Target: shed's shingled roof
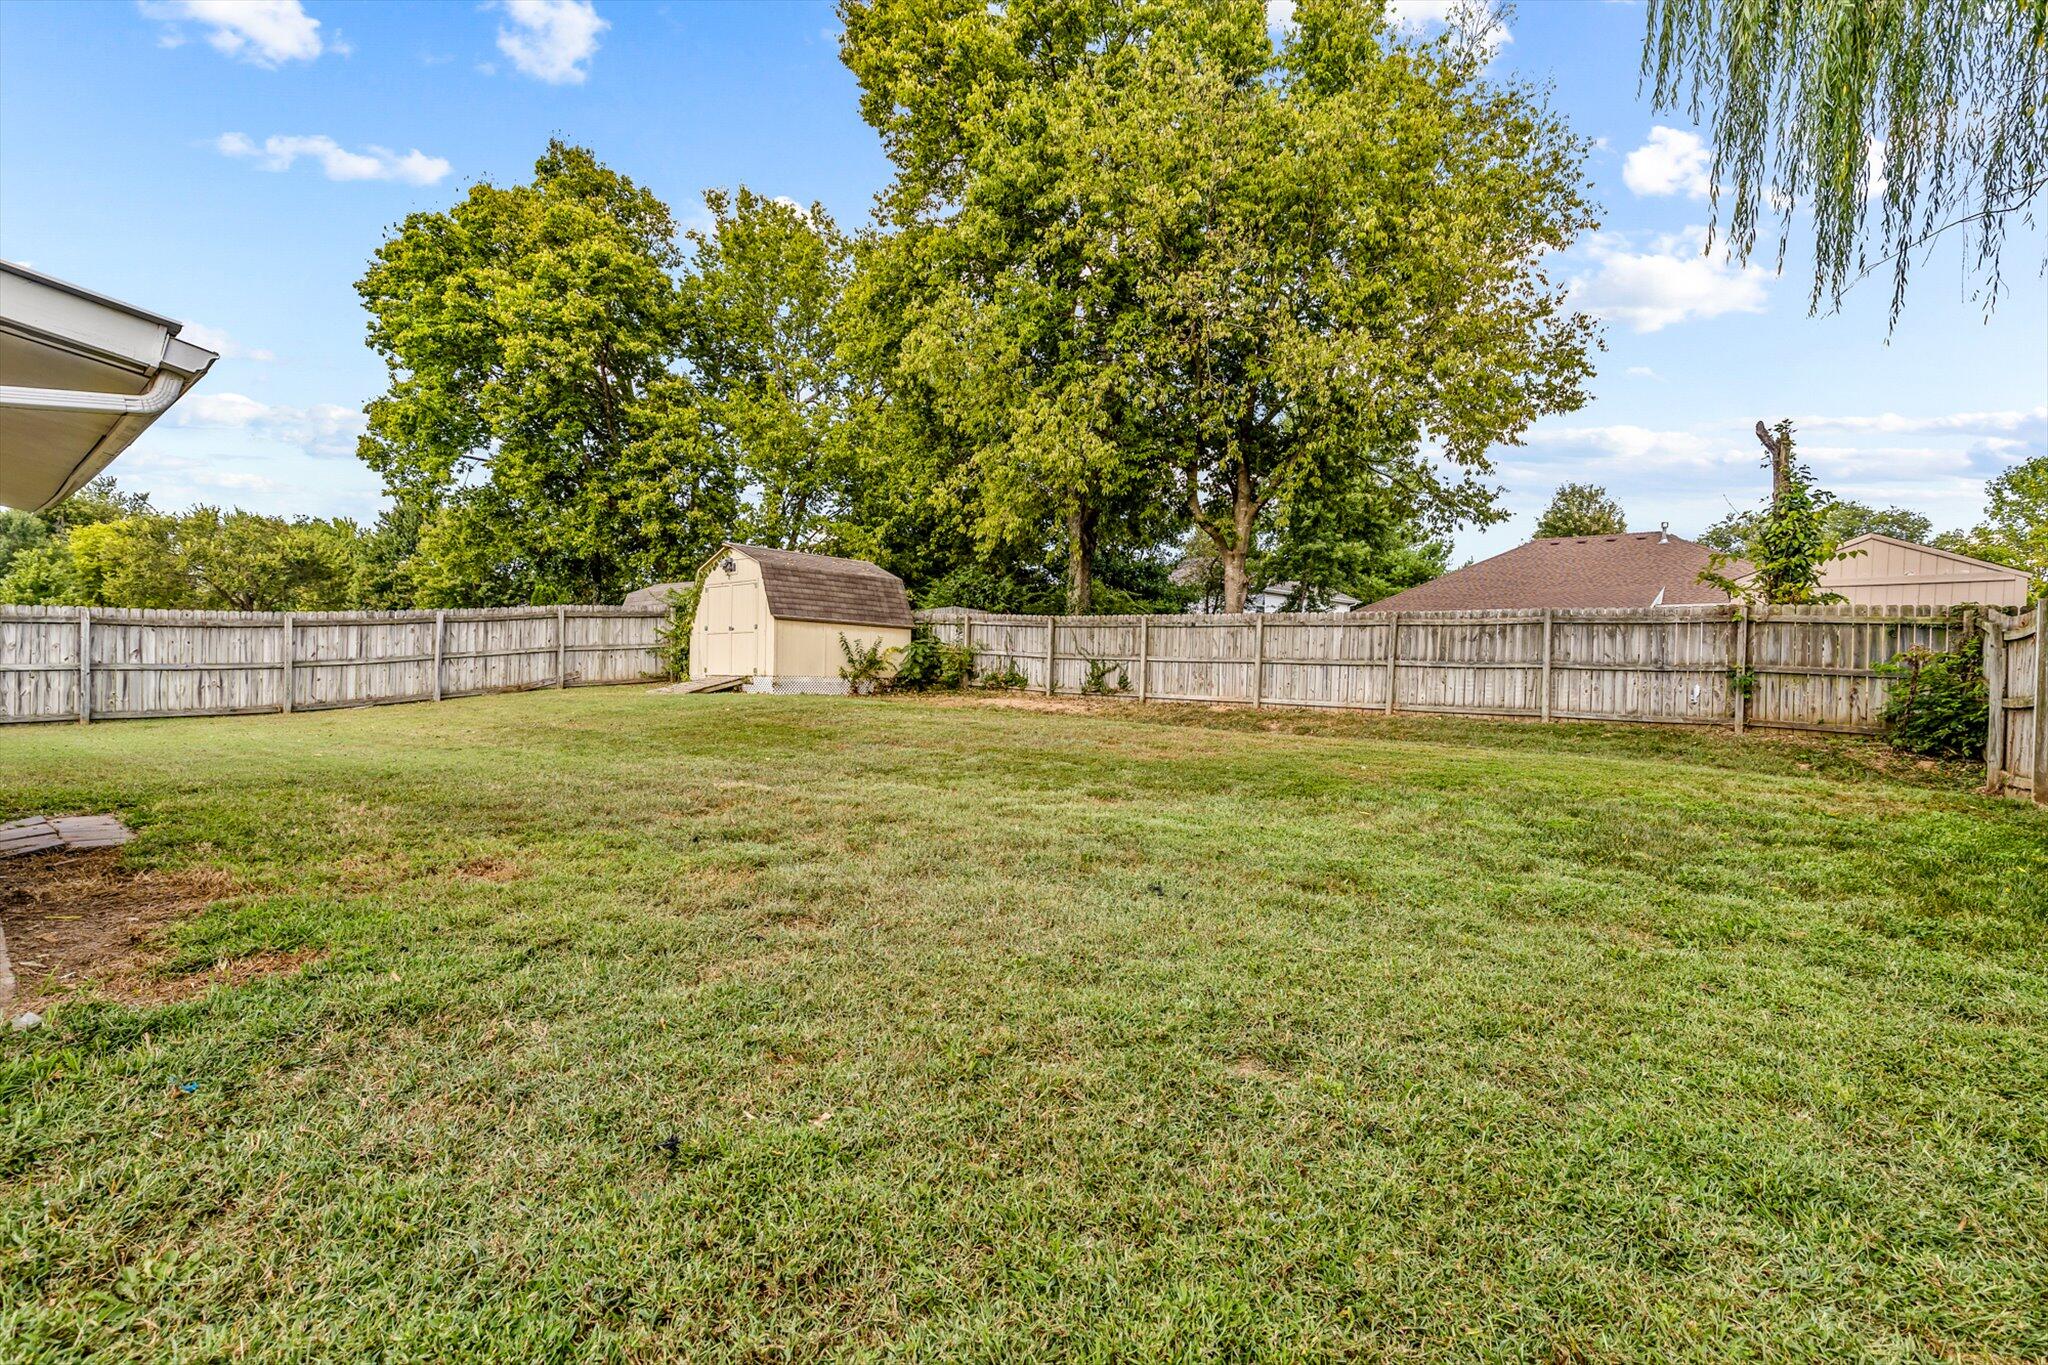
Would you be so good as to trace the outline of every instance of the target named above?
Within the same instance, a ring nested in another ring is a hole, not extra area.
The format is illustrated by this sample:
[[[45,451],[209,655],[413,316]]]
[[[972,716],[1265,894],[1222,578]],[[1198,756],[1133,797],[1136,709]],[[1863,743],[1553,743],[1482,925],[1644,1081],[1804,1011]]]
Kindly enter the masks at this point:
[[[735,543],[726,548],[742,553],[759,565],[770,612],[778,619],[910,628],[913,623],[910,603],[900,578],[867,561]]]
[[[1365,611],[1434,611],[1539,608],[1606,608],[1727,603],[1728,595],[1697,580],[1713,552],[1708,546],[1656,532],[1536,540],[1371,604]],[[1738,559],[1720,571],[1732,579],[1749,571],[1750,565]]]

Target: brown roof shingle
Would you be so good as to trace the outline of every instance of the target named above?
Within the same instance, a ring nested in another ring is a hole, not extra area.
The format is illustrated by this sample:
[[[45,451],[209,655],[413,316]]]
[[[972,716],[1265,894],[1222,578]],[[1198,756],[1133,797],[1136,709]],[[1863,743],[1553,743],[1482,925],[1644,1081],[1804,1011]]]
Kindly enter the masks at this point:
[[[889,626],[907,628],[912,625],[911,608],[902,581],[873,562],[735,543],[725,548],[745,555],[759,565],[770,612],[778,619]]]
[[[1637,607],[1727,603],[1728,595],[1697,580],[1713,551],[1703,544],[1654,532],[1536,540],[1361,608],[1368,611],[1442,611],[1492,609]],[[1746,563],[1738,560],[1721,570],[1731,579],[1749,571]]]

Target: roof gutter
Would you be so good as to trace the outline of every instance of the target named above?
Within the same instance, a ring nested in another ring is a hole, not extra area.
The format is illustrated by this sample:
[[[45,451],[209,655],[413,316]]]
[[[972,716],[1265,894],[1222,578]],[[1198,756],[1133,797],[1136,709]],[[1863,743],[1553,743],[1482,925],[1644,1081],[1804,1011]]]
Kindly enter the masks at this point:
[[[156,415],[168,409],[187,388],[185,378],[166,369],[159,373],[148,388],[140,395],[124,395],[89,391],[0,385],[0,407],[109,412],[131,415]]]

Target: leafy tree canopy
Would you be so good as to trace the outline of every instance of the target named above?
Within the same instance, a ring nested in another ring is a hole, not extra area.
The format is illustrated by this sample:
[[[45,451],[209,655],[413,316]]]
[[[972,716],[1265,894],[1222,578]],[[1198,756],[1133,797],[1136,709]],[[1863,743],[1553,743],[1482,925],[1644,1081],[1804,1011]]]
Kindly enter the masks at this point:
[[[1552,500],[1537,522],[1533,535],[1536,539],[1576,537],[1619,534],[1627,530],[1626,518],[1619,504],[1609,497],[1603,486],[1568,482],[1557,489]]]
[[[0,576],[4,576],[15,556],[22,551],[33,549],[48,542],[52,533],[48,523],[35,513],[13,509],[0,509]]]
[[[2000,265],[2007,222],[2036,205],[2048,178],[2048,9],[2035,0],[1650,0],[1642,69],[1658,107],[1676,107],[1711,127],[1715,224],[1738,259],[1750,256],[1768,206],[1777,209],[1780,267],[1798,208],[1811,212],[1814,262],[1811,305],[1839,306],[1844,291],[1869,274],[1890,267],[1894,324],[1904,303],[1915,247],[1951,227],[1961,231],[1988,310],[2001,292]]]
[[[201,506],[176,516],[150,511],[98,520],[76,520],[33,547],[16,553],[0,581],[0,601],[39,604],[235,610],[341,609],[355,605],[358,532],[347,520],[289,519]],[[146,508],[146,499],[134,497],[125,505]],[[88,511],[106,504],[103,500],[88,504]]]
[[[734,530],[737,538],[792,549],[838,549],[838,525],[848,513],[852,485],[857,481],[855,409],[863,399],[839,353],[840,304],[852,267],[851,247],[820,204],[806,208],[757,194],[743,186],[734,195],[715,189],[704,196],[713,225],[688,234],[694,254],[680,287],[681,348],[705,436],[713,443],[721,467],[742,471],[748,504]]]
[[[412,214],[386,239],[357,288],[371,316],[369,339],[391,372],[387,392],[370,404],[360,454],[384,479],[387,492],[418,521],[409,574],[421,605],[610,600],[651,579],[685,577],[723,534],[737,507],[738,479],[691,398],[688,379],[671,371],[683,330],[682,298],[672,272],[683,263],[672,216],[656,196],[598,163],[587,151],[556,141],[537,162],[532,183],[506,188],[480,183],[447,212]]]
[[[1878,509],[1852,499],[1828,500],[1820,509],[1821,524],[1828,541],[1838,544],[1865,534],[1881,534],[1921,544],[1933,544],[1932,521],[1919,513],[1895,506]],[[1767,515],[1767,508],[1728,513],[1699,536],[1701,542],[1717,550],[1738,555],[1745,553]]]
[[[1485,79],[1485,46],[1456,36],[1418,45],[1395,41],[1375,6],[1306,0],[1277,52],[1257,5],[1066,2],[988,7],[974,0],[874,0],[845,4],[844,54],[899,173],[883,202],[897,229],[886,247],[901,384],[975,466],[965,509],[984,548],[1063,525],[1078,583],[1099,521],[1137,509],[1138,526],[1190,520],[1218,547],[1228,605],[1241,605],[1261,525],[1318,520],[1320,505],[1365,490],[1407,519],[1436,525],[1494,517],[1486,451],[1544,413],[1578,405],[1593,324],[1569,309],[1541,263],[1593,223],[1579,171],[1585,148],[1528,90]]]

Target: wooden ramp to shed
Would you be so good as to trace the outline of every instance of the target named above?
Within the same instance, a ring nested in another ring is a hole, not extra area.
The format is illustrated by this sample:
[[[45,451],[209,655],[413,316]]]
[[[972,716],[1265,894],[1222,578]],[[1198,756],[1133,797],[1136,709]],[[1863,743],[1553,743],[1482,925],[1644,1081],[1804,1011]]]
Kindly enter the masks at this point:
[[[55,849],[90,849],[118,846],[132,839],[134,834],[112,815],[36,817],[0,824],[0,859]]]
[[[714,675],[682,682],[654,690],[666,694],[703,694],[737,690],[748,680],[744,675]]]

